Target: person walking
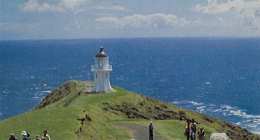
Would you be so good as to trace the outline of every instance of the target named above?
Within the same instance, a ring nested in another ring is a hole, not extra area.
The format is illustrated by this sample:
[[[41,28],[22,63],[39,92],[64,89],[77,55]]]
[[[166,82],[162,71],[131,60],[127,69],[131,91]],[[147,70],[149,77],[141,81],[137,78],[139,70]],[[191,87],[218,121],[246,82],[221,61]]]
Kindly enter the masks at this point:
[[[191,140],[196,140],[196,137],[197,125],[196,121],[193,119],[192,118],[191,127]]]
[[[16,138],[14,133],[11,133],[9,139],[10,140],[17,140],[17,138]]]
[[[149,140],[153,140],[154,134],[153,135],[154,131],[154,127],[152,121],[151,121],[148,127],[149,129]]]
[[[204,128],[200,128],[198,132],[198,140],[205,140],[205,132]]]
[[[49,133],[48,135],[48,130],[47,129],[43,131],[43,134],[42,139],[45,140],[51,140]]]
[[[186,136],[186,140],[190,140],[191,136],[191,122],[188,118],[186,121],[186,123],[184,135]]]

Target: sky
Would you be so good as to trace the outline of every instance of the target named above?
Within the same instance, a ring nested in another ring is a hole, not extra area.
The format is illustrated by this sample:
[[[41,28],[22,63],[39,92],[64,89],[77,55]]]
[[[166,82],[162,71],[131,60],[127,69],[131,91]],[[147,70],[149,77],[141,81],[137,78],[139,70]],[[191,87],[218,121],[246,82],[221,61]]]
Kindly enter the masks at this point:
[[[42,39],[66,39],[89,38],[124,38],[147,37],[260,37],[260,0],[0,0],[0,40]]]

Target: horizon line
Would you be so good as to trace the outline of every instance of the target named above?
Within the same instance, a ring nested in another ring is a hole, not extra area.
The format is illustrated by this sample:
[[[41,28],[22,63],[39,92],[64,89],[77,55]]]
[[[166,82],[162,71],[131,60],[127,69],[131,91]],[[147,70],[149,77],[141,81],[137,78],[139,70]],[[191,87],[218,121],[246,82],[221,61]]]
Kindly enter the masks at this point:
[[[39,39],[35,38],[15,39],[0,39],[0,42],[11,41],[54,41],[77,40],[104,40],[121,39],[260,39],[260,36],[251,36],[253,37],[245,36],[244,37],[242,36],[233,37],[229,36],[175,36],[169,37],[165,36],[167,37],[95,37],[77,38],[37,38]]]

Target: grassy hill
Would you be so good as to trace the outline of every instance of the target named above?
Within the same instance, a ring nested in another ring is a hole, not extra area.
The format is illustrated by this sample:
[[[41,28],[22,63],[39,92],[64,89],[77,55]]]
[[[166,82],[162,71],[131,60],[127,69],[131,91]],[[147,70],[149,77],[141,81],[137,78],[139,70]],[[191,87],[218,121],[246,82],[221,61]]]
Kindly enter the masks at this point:
[[[129,140],[133,138],[140,140],[147,138],[147,126],[152,118],[155,126],[156,136],[158,140],[185,140],[184,135],[185,119],[190,119],[192,118],[199,122],[199,127],[203,127],[206,129],[207,137],[213,132],[226,132],[233,140],[243,140],[247,139],[252,140],[260,140],[258,136],[252,134],[246,130],[217,119],[211,118],[204,115],[179,108],[174,105],[165,103],[137,94],[125,90],[120,88],[115,88],[115,91],[104,94],[93,94],[84,92],[86,89],[91,88],[91,83],[80,81],[68,81],[50,93],[36,108],[29,112],[4,120],[0,122],[0,140],[7,139],[10,133],[14,133],[18,136],[22,130],[28,130],[33,136],[40,134],[44,129],[48,129],[52,139],[55,140]]]

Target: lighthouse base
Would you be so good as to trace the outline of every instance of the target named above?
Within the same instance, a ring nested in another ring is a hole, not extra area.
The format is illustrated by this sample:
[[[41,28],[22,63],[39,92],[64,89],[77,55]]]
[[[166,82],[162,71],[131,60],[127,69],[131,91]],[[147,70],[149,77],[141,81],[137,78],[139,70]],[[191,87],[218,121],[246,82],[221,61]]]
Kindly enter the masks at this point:
[[[95,92],[109,92],[113,90],[109,82],[109,84],[98,84],[98,82],[95,86]]]
[[[94,93],[100,93],[109,92],[113,92],[116,90],[111,87],[108,89],[103,91],[99,90],[96,89],[96,85],[94,81],[84,81],[85,84],[84,87],[83,93],[89,94]]]

